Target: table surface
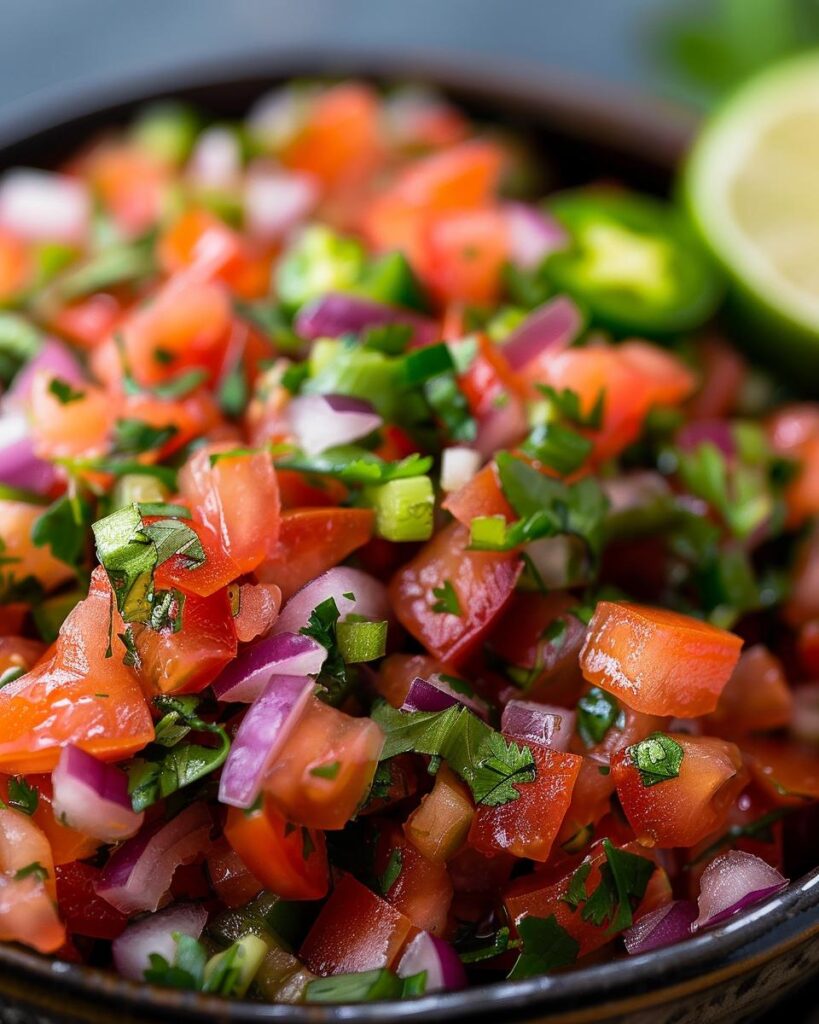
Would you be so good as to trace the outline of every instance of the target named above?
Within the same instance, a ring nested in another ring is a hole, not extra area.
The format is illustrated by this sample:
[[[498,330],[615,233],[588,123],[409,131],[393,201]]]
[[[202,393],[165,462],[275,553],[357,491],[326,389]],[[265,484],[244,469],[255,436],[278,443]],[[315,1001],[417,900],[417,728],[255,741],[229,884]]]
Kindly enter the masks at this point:
[[[373,50],[482,59],[563,70],[610,81],[657,94],[679,93],[679,85],[657,57],[656,41],[669,17],[695,0],[561,0],[137,0],[0,0],[0,119],[17,104],[45,101],[67,86],[80,88],[117,75],[157,74],[205,60],[230,58],[252,48],[255,52],[332,47],[339,51]],[[814,985],[764,1017],[765,1024],[787,1019],[791,1024],[819,1024],[819,985]]]

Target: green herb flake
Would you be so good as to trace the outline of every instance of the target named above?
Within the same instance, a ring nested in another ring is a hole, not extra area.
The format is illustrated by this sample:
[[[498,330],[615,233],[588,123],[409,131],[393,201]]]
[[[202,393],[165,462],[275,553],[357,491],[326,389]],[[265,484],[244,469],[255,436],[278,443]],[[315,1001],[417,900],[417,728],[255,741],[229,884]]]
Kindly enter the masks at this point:
[[[639,772],[643,786],[650,787],[678,777],[684,755],[683,747],[669,736],[659,732],[655,732],[642,741],[627,748],[631,761]]]
[[[403,868],[403,856],[402,852],[399,848],[395,848],[391,852],[385,868],[378,880],[379,888],[382,894],[386,896],[392,888],[400,875]]]
[[[602,742],[605,738],[610,728],[615,725],[621,712],[619,704],[615,697],[598,687],[591,687],[578,701],[576,714],[577,730],[586,747],[592,747]]]
[[[579,944],[558,922],[554,915],[544,918],[527,915],[519,921],[517,926],[522,942],[522,950],[508,976],[511,981],[541,975],[557,968],[568,966],[576,961],[580,948]]]
[[[332,780],[337,777],[341,766],[339,761],[333,761],[322,764],[310,769],[310,776]]]
[[[463,615],[457,594],[450,580],[446,578],[441,585],[432,589],[432,593],[436,600],[431,607],[433,612],[441,614],[445,613],[459,616]]]
[[[82,400],[85,396],[85,392],[73,388],[71,384],[59,378],[54,377],[49,383],[48,388],[49,393],[55,397],[61,405],[66,405],[76,401]]]
[[[8,804],[13,808],[31,816],[36,812],[39,802],[39,790],[28,782],[24,777],[18,775],[10,778],[8,782]]]

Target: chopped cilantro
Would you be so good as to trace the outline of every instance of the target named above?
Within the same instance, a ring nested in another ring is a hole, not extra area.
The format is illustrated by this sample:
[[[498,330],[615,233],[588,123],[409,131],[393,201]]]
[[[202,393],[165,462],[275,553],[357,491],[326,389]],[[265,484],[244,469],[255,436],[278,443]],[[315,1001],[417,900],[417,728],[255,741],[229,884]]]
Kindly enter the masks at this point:
[[[37,547],[48,546],[53,556],[73,568],[77,567],[86,555],[88,530],[91,522],[91,507],[84,498],[64,496],[58,499],[33,522],[31,532],[31,540]]]
[[[155,450],[161,448],[175,437],[178,431],[177,427],[172,425],[157,427],[135,418],[121,418],[116,421],[114,429],[114,452],[118,454],[131,455]]]
[[[601,390],[596,400],[587,413],[583,412],[579,395],[574,391],[568,388],[558,391],[549,385],[537,384],[538,389],[549,401],[561,418],[570,423],[582,428],[598,430],[602,427],[605,404],[605,391]]]
[[[632,762],[639,772],[644,787],[650,787],[678,777],[684,754],[682,746],[665,733],[655,732],[643,740],[627,748]]]
[[[575,431],[554,422],[535,426],[521,447],[524,452],[538,462],[556,471],[562,476],[567,476],[580,468],[591,452],[593,446],[592,442]]]
[[[595,686],[590,688],[579,700],[577,706],[577,732],[587,747],[592,747],[602,742],[610,729],[617,721],[621,713],[619,704],[615,697],[600,688]]]
[[[441,585],[432,589],[433,596],[437,599],[431,606],[433,612],[441,614],[446,613],[458,616],[462,616],[462,612],[458,597],[450,580],[446,578]]]
[[[10,778],[8,782],[8,805],[30,816],[34,814],[39,804],[39,791],[36,786],[31,785],[23,776],[18,775]]]
[[[69,404],[76,401],[82,400],[85,396],[85,392],[73,388],[71,384],[59,378],[54,377],[49,383],[48,390],[62,405]]]
[[[493,732],[488,737],[481,758],[470,771],[467,780],[475,796],[476,802],[488,806],[498,806],[520,798],[515,785],[533,781],[536,775],[536,768],[531,749],[506,740],[498,733]]]
[[[588,896],[586,889],[586,881],[590,873],[592,865],[590,861],[584,861],[576,870],[572,876],[570,882],[567,892],[563,899],[572,909],[576,909],[579,905],[587,900]]]
[[[350,485],[364,485],[386,483],[393,480],[406,479],[426,474],[432,466],[432,458],[415,453],[397,462],[387,462],[365,449],[353,445],[328,449],[317,456],[308,456],[298,453],[287,456],[277,461],[278,467],[304,473],[330,476]]]
[[[39,861],[35,861],[15,871],[13,878],[16,880],[21,880],[29,877],[33,877],[42,882],[48,879],[50,873]]]
[[[306,987],[305,998],[307,1002],[332,1003],[347,1003],[370,1002],[388,999],[398,999],[422,995],[426,985],[426,971],[406,978],[400,978],[385,967],[362,972],[335,975],[310,981]]]
[[[603,839],[606,861],[600,868],[601,881],[585,902],[581,914],[582,918],[596,926],[608,925],[608,931],[613,934],[630,927],[633,922],[633,910],[643,897],[650,878],[655,869],[654,861],[615,847],[608,839]]]
[[[577,958],[580,948],[579,943],[558,923],[554,914],[544,918],[527,915],[519,921],[517,926],[522,942],[522,950],[508,976],[511,981],[531,977],[574,963]]]
[[[339,761],[333,761],[322,764],[310,769],[310,776],[332,780],[337,777],[341,766]]]
[[[399,877],[403,868],[403,855],[401,849],[395,847],[391,852],[385,868],[378,880],[379,889],[383,895],[387,895]]]

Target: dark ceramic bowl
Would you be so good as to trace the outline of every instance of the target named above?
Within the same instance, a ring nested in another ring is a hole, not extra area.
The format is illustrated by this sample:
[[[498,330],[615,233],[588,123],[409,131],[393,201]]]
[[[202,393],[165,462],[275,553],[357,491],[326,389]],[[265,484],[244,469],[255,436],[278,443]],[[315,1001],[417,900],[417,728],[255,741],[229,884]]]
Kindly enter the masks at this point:
[[[343,1021],[552,1022],[563,1024],[627,1021],[631,1024],[711,1024],[755,1017],[819,971],[819,870],[813,870],[775,897],[707,933],[672,948],[557,975],[488,986],[406,1002],[334,1007],[269,1005],[233,1002],[132,983],[107,972],[50,960],[20,948],[0,945],[0,1020],[5,1024],[193,1022],[200,1024],[259,1024],[264,1021],[285,1021],[294,1024],[332,1024]],[[240,115],[262,91],[291,76],[364,75],[378,82],[410,81],[431,83],[476,114],[524,133],[547,156],[552,184],[569,184],[602,177],[619,178],[641,188],[665,192],[692,130],[692,121],[684,112],[618,93],[613,87],[544,76],[542,72],[467,70],[423,60],[399,60],[365,56],[340,58],[315,53],[289,56],[252,55],[232,65],[173,72],[161,80],[102,83],[91,93],[67,95],[19,108],[0,123],[0,167],[58,162],[98,128],[126,117],[142,102],[164,96],[181,96],[218,115]]]

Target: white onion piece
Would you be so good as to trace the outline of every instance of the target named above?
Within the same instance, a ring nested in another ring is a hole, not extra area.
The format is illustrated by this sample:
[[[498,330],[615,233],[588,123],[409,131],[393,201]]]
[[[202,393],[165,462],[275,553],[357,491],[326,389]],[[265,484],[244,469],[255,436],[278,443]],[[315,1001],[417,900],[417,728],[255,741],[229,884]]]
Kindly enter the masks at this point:
[[[373,577],[357,569],[342,567],[336,567],[317,577],[296,593],[285,605],[273,628],[273,634],[286,632],[297,633],[307,625],[311,614],[315,607],[330,597],[334,598],[342,620],[351,613],[373,621],[392,620],[392,615],[384,585]],[[353,599],[344,595],[353,594]]]
[[[291,430],[302,450],[309,455],[317,455],[329,448],[349,443],[367,436],[382,425],[382,419],[367,401],[339,395],[306,395],[295,398],[288,404],[287,413]]]
[[[508,202],[501,205],[510,239],[510,257],[512,262],[522,269],[532,269],[538,266],[548,254],[561,248],[566,244],[568,237],[562,226],[551,216],[534,206],[518,202]]]
[[[457,954],[450,944],[423,930],[408,944],[395,971],[401,977],[411,977],[421,972],[426,972],[426,981],[425,992],[455,991],[466,987],[467,980],[464,968]]]
[[[479,470],[482,460],[481,454],[474,449],[464,446],[455,446],[444,449],[442,455],[440,481],[442,490],[447,493],[455,492],[470,482]]]
[[[119,842],[134,835],[142,825],[145,812],[135,813],[128,794],[128,781],[126,775],[114,765],[108,765],[75,745],[68,745],[62,749],[58,763],[52,774],[53,794],[53,808],[56,819],[84,834],[109,843]]]
[[[768,897],[784,888],[789,882],[779,871],[757,856],[740,850],[732,850],[715,858],[705,869],[701,877],[698,901],[699,915],[691,928],[695,930],[717,924],[743,909]]]
[[[277,753],[300,718],[313,689],[314,681],[309,677],[273,675],[256,701],[251,705],[238,730],[222,772],[219,790],[220,803],[243,808],[250,808],[257,799],[268,770]]]
[[[60,174],[40,170],[16,169],[6,173],[0,181],[0,226],[28,241],[54,241],[74,245],[82,245],[88,230],[91,211],[91,201],[87,186],[79,180]]]
[[[501,721],[501,732],[522,740],[535,742],[551,749],[566,752],[575,728],[575,712],[564,708],[527,701],[513,699],[508,702],[504,708]]]
[[[114,964],[119,974],[134,981],[144,981],[145,972],[150,966],[150,956],[157,953],[170,963],[174,962],[177,946],[174,935],[179,934],[198,939],[203,931],[208,915],[204,907],[192,904],[177,904],[167,908],[128,926],[111,944]]]
[[[193,803],[169,822],[157,821],[117,848],[109,859],[96,885],[97,894],[123,913],[130,914],[140,911],[156,911],[166,895],[177,867],[193,861],[207,849],[212,823],[211,815],[203,803]]]
[[[679,942],[691,934],[691,926],[697,914],[696,906],[689,901],[680,900],[672,902],[647,913],[638,919],[632,927],[622,934],[627,952],[631,955],[636,955]]]
[[[244,187],[244,205],[246,226],[251,234],[263,240],[277,240],[289,232],[300,223],[313,211],[319,198],[319,188],[317,182],[311,175],[282,169],[265,164],[258,164],[249,168]]]
[[[790,728],[791,732],[796,738],[813,743],[819,743],[819,684],[812,684],[793,690],[793,696],[794,704]]]
[[[236,133],[226,127],[214,126],[201,133],[196,142],[187,167],[188,176],[197,185],[204,188],[217,190],[230,188],[237,182],[242,167],[240,146]]]

